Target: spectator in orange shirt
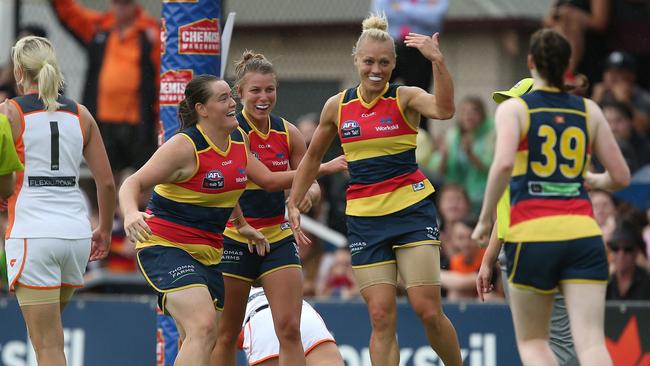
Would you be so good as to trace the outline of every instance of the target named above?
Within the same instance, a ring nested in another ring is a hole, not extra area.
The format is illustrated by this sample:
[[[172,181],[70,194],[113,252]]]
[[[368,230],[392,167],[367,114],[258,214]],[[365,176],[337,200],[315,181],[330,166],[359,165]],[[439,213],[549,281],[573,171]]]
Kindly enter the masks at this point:
[[[138,5],[136,0],[110,0],[110,9],[104,13],[86,8],[74,0],[52,0],[51,4],[60,22],[81,44],[86,50],[89,60],[83,97],[83,103],[97,119],[113,171],[119,173],[128,168],[137,169],[148,159],[155,147],[156,136],[155,129],[157,122],[158,81],[160,66],[160,27],[157,19],[149,15]]]
[[[447,298],[450,300],[473,299],[478,297],[475,284],[485,250],[479,247],[477,243],[471,237],[472,231],[476,225],[476,219],[469,217],[465,217],[453,223],[450,229],[452,242],[456,249],[456,254],[451,257],[448,271],[443,271],[441,278],[442,286],[447,289]],[[494,293],[493,299],[502,297],[502,291],[499,290]],[[492,278],[492,283],[496,285],[496,279]]]

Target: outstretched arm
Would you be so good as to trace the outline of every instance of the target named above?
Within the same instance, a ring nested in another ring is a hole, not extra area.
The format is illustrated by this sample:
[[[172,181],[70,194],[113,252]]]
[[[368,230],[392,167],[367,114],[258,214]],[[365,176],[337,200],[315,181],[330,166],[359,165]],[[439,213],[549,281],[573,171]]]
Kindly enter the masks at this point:
[[[96,32],[97,28],[97,24],[103,16],[100,12],[84,7],[74,0],[52,0],[51,5],[61,25],[68,31],[81,43],[85,44],[90,43]]]
[[[455,111],[454,100],[454,90],[453,81],[444,61],[444,57],[439,46],[439,35],[437,32],[431,37],[414,33],[409,33],[404,41],[406,46],[416,48],[421,52],[423,56],[432,62],[432,66],[434,81],[434,95],[430,94],[420,88],[414,87],[402,87],[407,109],[408,108],[414,110],[427,118],[442,119],[449,119],[453,116]]]

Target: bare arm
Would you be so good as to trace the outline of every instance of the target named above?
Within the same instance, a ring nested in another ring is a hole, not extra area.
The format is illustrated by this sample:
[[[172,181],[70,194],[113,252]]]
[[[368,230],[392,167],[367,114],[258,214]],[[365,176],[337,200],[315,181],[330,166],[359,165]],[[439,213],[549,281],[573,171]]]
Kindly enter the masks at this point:
[[[297,207],[298,203],[302,200],[311,184],[317,176],[321,160],[337,133],[338,103],[340,96],[337,94],[329,99],[326,103],[321,114],[320,121],[307,152],[299,165],[292,187],[291,193],[287,201],[289,216],[294,231],[299,231],[300,225],[300,213]]]
[[[502,244],[498,237],[498,224],[495,222],[491,233],[487,249],[483,256],[481,265],[476,281],[476,287],[480,300],[484,302],[484,294],[492,291],[493,287],[491,283],[493,269],[497,260]]]
[[[432,95],[421,89],[416,87],[401,87],[400,90],[404,99],[407,109],[413,110],[425,117],[437,119],[449,119],[453,116],[455,111],[454,100],[454,90],[453,81],[445,63],[443,55],[439,47],[438,32],[431,36],[432,37],[411,33],[406,37],[405,44],[409,47],[417,48],[422,54],[425,57],[432,62],[432,66],[434,81],[434,94]]]
[[[630,171],[619,147],[608,124],[602,111],[595,102],[587,99],[589,115],[590,127],[593,137],[593,151],[606,170],[604,173],[596,174],[587,172],[586,181],[590,187],[609,191],[617,190],[626,187],[630,182]]]
[[[97,189],[97,197],[99,216],[99,225],[93,233],[93,237],[90,260],[95,260],[104,258],[108,254],[113,221],[116,204],[116,188],[110,165],[104,145],[97,125],[94,119],[85,106],[79,104],[79,109],[81,122],[84,127],[84,137],[85,137],[83,154],[87,164],[93,176]]]
[[[297,169],[305,154],[307,149],[304,138],[298,129],[293,125],[289,124],[288,132],[289,132],[291,143],[291,147],[290,166],[293,170]],[[317,181],[314,181],[306,193],[305,197],[298,205],[299,210],[304,213],[310,211],[312,207],[320,202],[321,194],[320,186]],[[324,169],[322,163],[320,171]]]
[[[497,141],[494,161],[488,173],[488,180],[483,204],[478,223],[471,237],[480,242],[486,242],[493,224],[492,220],[492,216],[496,209],[497,202],[502,195],[510,179],[515,160],[516,151],[520,137],[521,126],[525,112],[523,104],[514,98],[503,103],[497,108],[496,116]]]
[[[15,186],[15,175],[13,172],[5,175],[0,175],[0,198],[5,199],[9,198],[13,194]]]
[[[590,7],[591,13],[587,20],[587,28],[592,30],[601,32],[606,30],[609,21],[610,1],[608,0],[590,0]]]
[[[138,198],[141,192],[148,190],[158,184],[182,181],[191,177],[198,165],[193,144],[188,138],[181,134],[177,134],[159,148],[147,162],[137,171],[123,182],[119,192],[119,199],[124,218],[124,227],[129,238],[135,242],[146,240],[151,232],[144,220],[150,216],[138,210]]]

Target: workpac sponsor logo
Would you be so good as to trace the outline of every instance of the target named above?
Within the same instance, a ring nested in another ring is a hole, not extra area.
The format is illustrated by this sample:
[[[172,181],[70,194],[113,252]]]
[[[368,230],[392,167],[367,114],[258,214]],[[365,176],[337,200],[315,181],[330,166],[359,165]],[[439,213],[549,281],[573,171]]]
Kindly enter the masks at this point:
[[[276,158],[281,160],[275,160],[271,162],[273,166],[281,166],[288,165],[288,161],[284,152],[279,152],[276,154]]]
[[[341,129],[341,134],[343,138],[357,137],[361,135],[361,130],[360,126],[358,122],[354,120],[347,120],[342,124]]]
[[[375,130],[379,132],[384,132],[388,131],[397,130],[400,128],[399,124],[394,124],[392,118],[389,116],[382,116],[379,123],[380,125],[375,127]]]
[[[240,166],[240,167],[237,168],[237,171],[240,176],[235,177],[235,181],[236,183],[245,184],[247,183],[247,179],[246,168]]]
[[[461,355],[464,365],[473,366],[497,366],[497,338],[495,334],[491,333],[473,333],[469,335],[469,347],[461,349]],[[444,365],[442,361],[432,348],[428,345],[424,345],[420,347],[402,347],[400,350],[400,366],[440,366]],[[371,366],[368,347],[358,349],[348,344],[339,344],[339,350],[344,361],[347,366]]]
[[[11,340],[5,343],[0,343],[0,365],[7,366],[37,366],[36,356],[34,352],[33,347],[29,339],[25,340]],[[86,335],[84,330],[80,328],[63,328],[64,342],[64,351],[68,366],[84,366],[92,363],[85,362],[85,341]]]
[[[220,55],[220,32],[218,19],[215,18],[211,19],[204,18],[195,22],[180,26],[178,30],[178,54]]]
[[[208,189],[219,189],[224,188],[225,182],[224,176],[220,171],[216,170],[211,170],[205,174],[203,182],[202,187]]]
[[[188,69],[181,69],[179,70],[170,70],[165,72],[161,75],[160,100],[160,106],[177,106],[184,98],[185,87],[193,77],[193,71]]]

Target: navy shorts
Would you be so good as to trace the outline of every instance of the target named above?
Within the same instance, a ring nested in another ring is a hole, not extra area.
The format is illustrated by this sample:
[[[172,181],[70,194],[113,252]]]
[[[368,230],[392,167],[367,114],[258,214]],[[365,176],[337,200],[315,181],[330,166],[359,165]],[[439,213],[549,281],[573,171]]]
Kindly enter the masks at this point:
[[[221,262],[219,268],[223,275],[240,279],[251,282],[267,274],[279,269],[290,267],[295,267],[300,268],[301,264],[297,246],[293,234],[281,240],[270,244],[270,252],[264,256],[260,256],[256,253],[249,253],[247,244],[236,241],[224,236],[224,250]]]
[[[429,197],[407,208],[388,215],[371,217],[347,216],[349,248],[350,248],[353,267],[358,268],[386,263],[395,262],[396,258],[394,252],[396,248],[428,244],[440,245],[438,226],[436,218],[437,214],[434,203]]]
[[[160,246],[145,247],[137,252],[137,258],[140,269],[148,283],[158,292],[158,305],[166,314],[165,301],[166,294],[192,287],[205,286],[209,291],[217,310],[222,310],[224,302],[224,287],[222,274],[218,269],[218,265],[205,265],[193,258],[190,254],[179,248]]]
[[[559,283],[606,283],[608,279],[608,264],[602,236],[589,237],[557,242],[541,242],[505,243],[506,263],[509,282],[516,287],[533,290],[542,293],[556,293]]]

